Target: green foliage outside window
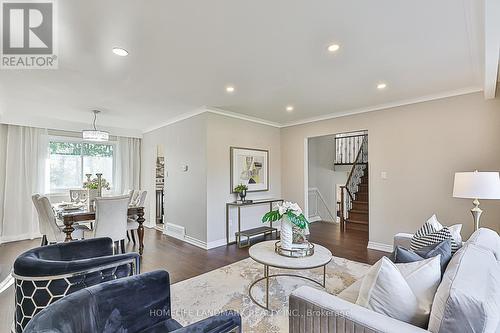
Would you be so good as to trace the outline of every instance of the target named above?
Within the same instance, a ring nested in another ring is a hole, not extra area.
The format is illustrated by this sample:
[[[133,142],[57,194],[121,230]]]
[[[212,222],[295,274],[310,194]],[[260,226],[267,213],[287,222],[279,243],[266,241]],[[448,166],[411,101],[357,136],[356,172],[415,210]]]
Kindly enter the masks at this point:
[[[83,150],[83,155],[86,156],[113,157],[113,146],[104,144],[83,143],[61,142],[54,142],[49,143],[50,154],[61,155],[75,155],[77,156],[82,155],[82,148]]]

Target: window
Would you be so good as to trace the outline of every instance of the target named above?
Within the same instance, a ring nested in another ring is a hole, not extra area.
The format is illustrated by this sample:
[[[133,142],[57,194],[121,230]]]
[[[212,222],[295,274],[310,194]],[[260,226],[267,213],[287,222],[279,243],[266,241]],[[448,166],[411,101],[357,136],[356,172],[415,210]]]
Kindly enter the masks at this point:
[[[81,188],[83,182],[86,178],[85,174],[91,173],[94,179],[96,173],[102,173],[104,178],[110,183],[110,187],[113,188],[114,145],[111,143],[90,143],[78,141],[62,140],[58,140],[52,139],[49,144],[50,167],[49,170],[49,183],[50,193],[60,193],[72,188]]]

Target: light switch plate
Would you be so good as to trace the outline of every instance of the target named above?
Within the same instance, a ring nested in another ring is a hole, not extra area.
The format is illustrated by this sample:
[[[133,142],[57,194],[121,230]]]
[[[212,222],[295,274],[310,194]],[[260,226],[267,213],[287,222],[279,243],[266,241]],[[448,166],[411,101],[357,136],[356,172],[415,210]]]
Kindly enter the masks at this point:
[[[387,172],[383,171],[381,173],[381,178],[383,179],[387,179]]]

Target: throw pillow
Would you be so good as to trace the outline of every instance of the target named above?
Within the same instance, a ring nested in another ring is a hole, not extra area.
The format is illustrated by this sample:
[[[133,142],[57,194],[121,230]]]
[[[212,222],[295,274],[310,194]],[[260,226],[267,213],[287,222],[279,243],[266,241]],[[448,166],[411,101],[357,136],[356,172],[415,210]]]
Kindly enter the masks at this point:
[[[425,311],[426,317],[426,328],[427,324],[433,302],[434,296],[441,281],[441,274],[440,255],[417,262],[396,264],[396,266],[403,276],[417,298],[420,306]]]
[[[415,251],[424,247],[438,243],[439,243],[447,239],[451,239],[451,243],[452,255],[459,249],[459,246],[453,238],[450,231],[448,227],[443,227],[441,230],[437,231],[429,224],[425,223],[414,235],[411,241],[411,250]]]
[[[393,318],[421,327],[426,327],[428,320],[432,299],[429,300],[429,293],[425,290],[435,291],[440,281],[439,257],[408,264],[400,269],[387,258],[384,257],[371,267],[361,284],[356,304],[386,315]]]
[[[449,226],[448,229],[449,229],[453,239],[454,239],[458,246],[461,247],[462,245],[462,239],[461,234],[462,224],[454,224],[456,225]]]
[[[436,214],[434,214],[425,222],[431,225],[434,229],[436,231],[442,230],[443,226],[438,220]]]
[[[447,239],[447,240],[424,247],[421,248],[414,252],[399,246],[397,246],[392,254],[392,261],[395,263],[406,263],[418,261],[434,257],[440,254],[441,273],[443,274],[452,256],[451,249],[451,239]]]

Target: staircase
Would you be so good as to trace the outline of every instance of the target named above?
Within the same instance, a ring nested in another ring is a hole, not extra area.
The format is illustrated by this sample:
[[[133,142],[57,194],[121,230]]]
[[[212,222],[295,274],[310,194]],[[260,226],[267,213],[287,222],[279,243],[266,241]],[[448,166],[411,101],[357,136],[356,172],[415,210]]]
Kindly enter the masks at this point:
[[[368,140],[368,136],[364,134],[361,146],[355,147],[358,148],[354,162],[353,160],[352,167],[346,185],[341,187],[341,198],[340,217],[342,230],[357,230],[369,232],[369,193],[368,189],[369,184],[368,171],[368,151],[367,146]]]
[[[361,183],[358,184],[358,191],[355,193],[354,198],[351,203],[352,208],[348,210],[348,216],[345,220],[345,225],[347,230],[357,230],[368,231],[369,216],[368,211],[368,172],[363,172],[363,176],[361,176]],[[366,167],[364,171],[369,170]]]

